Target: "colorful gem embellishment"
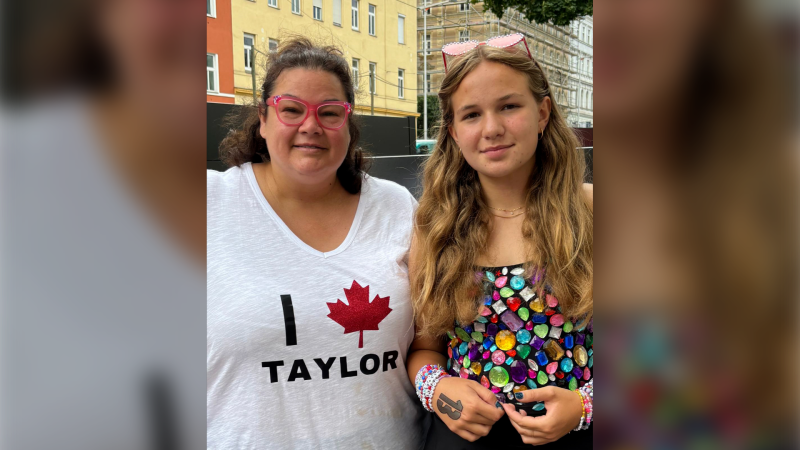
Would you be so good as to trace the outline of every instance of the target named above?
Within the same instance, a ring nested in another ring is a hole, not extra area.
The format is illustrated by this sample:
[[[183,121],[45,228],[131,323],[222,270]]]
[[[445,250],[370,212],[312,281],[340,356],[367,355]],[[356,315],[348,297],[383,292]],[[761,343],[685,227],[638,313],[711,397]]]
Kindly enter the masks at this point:
[[[495,393],[500,402],[515,402],[514,393],[551,385],[573,390],[578,389],[592,379],[593,363],[593,334],[591,322],[584,324],[580,320],[574,321],[562,314],[557,298],[547,284],[545,270],[539,270],[526,273],[522,265],[508,267],[492,268],[475,273],[485,289],[480,301],[480,313],[471,323],[455,326],[448,333],[448,374],[473,380]]]

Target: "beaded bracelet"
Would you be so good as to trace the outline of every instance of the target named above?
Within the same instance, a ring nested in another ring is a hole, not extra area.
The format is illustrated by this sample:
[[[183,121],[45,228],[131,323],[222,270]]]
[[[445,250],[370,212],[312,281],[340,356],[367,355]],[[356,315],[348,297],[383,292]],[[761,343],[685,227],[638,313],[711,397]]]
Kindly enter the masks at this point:
[[[437,384],[442,379],[450,377],[442,367],[437,365],[425,365],[418,372],[415,379],[416,392],[424,408],[430,412],[434,412],[433,407],[433,395]]]
[[[585,408],[587,416],[585,426],[587,430],[593,419],[593,380],[589,380],[591,381],[579,389],[583,392],[584,396],[587,400]]]
[[[593,379],[590,382],[575,391],[581,399],[583,410],[579,425],[572,431],[588,430],[593,418]]]

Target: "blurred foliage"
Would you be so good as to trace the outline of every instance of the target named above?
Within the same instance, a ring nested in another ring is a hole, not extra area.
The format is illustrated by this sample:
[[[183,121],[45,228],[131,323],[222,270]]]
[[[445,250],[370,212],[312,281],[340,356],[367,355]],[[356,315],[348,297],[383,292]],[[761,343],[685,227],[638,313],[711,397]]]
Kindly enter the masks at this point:
[[[437,95],[427,95],[428,107],[428,138],[434,139],[439,127],[441,116],[441,112],[439,103],[439,99]],[[417,139],[423,139],[423,97],[419,96],[418,99],[418,112],[421,116],[417,118]]]
[[[593,0],[484,0],[485,8],[489,10],[498,17],[502,18],[505,11],[509,8],[513,8],[522,13],[528,21],[542,24],[549,23],[556,26],[567,26],[573,21],[581,17],[593,15]]]

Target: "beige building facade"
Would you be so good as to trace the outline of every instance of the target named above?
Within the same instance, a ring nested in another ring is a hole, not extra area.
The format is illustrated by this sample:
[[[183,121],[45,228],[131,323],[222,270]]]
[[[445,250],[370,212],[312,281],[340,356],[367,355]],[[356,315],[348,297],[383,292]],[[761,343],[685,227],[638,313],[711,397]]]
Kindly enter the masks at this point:
[[[253,102],[253,87],[255,83],[257,95],[265,74],[266,54],[276,50],[282,41],[296,35],[306,36],[321,44],[334,44],[342,50],[357,83],[355,110],[360,114],[388,116],[417,116],[417,42],[416,23],[417,11],[413,4],[392,0],[232,0],[232,13],[234,92],[237,104]],[[255,57],[251,61],[249,48],[254,48]]]

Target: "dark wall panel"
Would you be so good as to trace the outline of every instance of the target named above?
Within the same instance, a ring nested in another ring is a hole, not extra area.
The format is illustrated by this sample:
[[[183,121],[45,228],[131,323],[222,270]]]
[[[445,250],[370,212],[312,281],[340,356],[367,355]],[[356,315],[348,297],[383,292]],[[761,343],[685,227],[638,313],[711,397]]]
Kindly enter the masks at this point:
[[[400,118],[362,115],[358,117],[361,122],[361,145],[372,155],[369,175],[394,181],[402,185],[418,198],[421,192],[421,176],[422,166],[429,155],[415,155],[415,124],[414,117]],[[214,170],[225,170],[224,165],[219,161],[218,148],[228,131],[221,126],[222,118],[231,111],[242,107],[237,105],[207,103],[208,122],[207,157],[207,168]],[[586,182],[593,182],[593,147],[582,148],[587,164]]]

